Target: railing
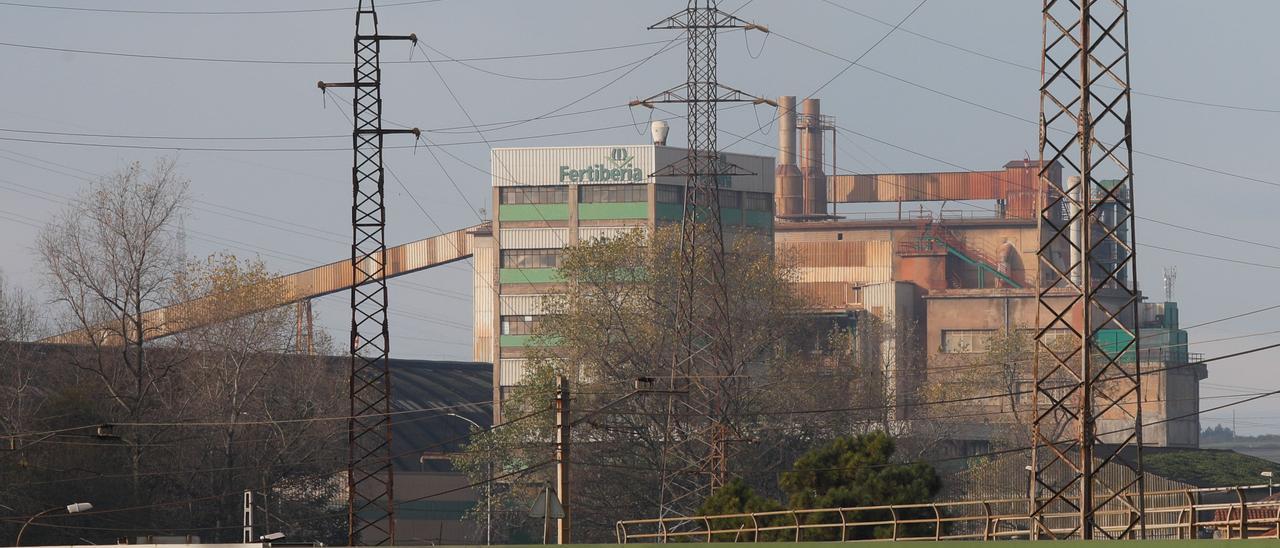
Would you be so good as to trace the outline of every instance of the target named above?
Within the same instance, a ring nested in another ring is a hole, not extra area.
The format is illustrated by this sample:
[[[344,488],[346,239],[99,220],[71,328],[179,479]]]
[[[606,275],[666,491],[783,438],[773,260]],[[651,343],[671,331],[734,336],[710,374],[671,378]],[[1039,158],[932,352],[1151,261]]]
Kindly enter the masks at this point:
[[[627,520],[616,522],[617,542],[697,542],[826,541],[975,540],[1026,539],[1032,537],[1028,498],[839,508],[803,509],[717,515]],[[1249,501],[1246,492],[1256,492],[1265,498],[1268,485],[1146,492],[1145,529],[1147,538],[1195,539],[1210,538],[1280,538],[1280,500]],[[1114,500],[1095,515],[1099,528],[1111,537],[1139,538],[1139,530],[1127,526],[1134,521],[1133,509]],[[1042,514],[1048,531],[1041,530],[1040,535],[1063,537],[1079,536],[1073,524],[1078,522],[1078,512],[1056,511]],[[1132,501],[1137,495],[1126,496]]]

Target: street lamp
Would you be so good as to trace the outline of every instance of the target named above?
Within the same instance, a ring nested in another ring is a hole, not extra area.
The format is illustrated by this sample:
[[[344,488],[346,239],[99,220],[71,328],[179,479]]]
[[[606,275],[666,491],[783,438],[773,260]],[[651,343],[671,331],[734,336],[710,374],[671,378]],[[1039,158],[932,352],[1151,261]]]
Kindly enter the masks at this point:
[[[1260,475],[1267,478],[1268,486],[1268,497],[1273,496],[1273,481],[1274,471],[1263,471]]]
[[[486,496],[486,545],[491,545],[492,520],[492,496],[493,470],[493,457],[491,449],[487,459]],[[466,421],[480,430],[486,430],[483,426],[471,419],[457,413],[451,412],[446,415]]]
[[[48,509],[40,512],[30,517],[23,525],[20,529],[15,540],[14,546],[20,546],[20,542],[25,529],[36,519],[45,514],[65,508],[68,513],[71,514],[88,511],[93,508],[92,503],[82,502],[78,502],[63,507],[61,506]]]

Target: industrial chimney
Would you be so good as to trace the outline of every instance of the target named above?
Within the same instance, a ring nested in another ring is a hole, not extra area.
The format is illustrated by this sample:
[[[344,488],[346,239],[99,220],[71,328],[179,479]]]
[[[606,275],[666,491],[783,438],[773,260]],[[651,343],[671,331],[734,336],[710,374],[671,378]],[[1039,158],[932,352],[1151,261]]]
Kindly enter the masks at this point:
[[[802,113],[799,125],[801,127],[800,172],[803,178],[803,214],[807,216],[822,216],[826,214],[827,204],[827,183],[823,167],[823,125],[821,118],[819,99],[812,98],[803,100]]]
[[[796,128],[797,124],[795,96],[781,96],[778,101],[779,121],[779,154],[775,172],[775,208],[777,217],[794,217],[804,214],[803,182],[801,173],[796,163]]]
[[[651,135],[654,145],[663,146],[667,145],[667,139],[669,131],[669,126],[667,122],[663,120],[656,120],[651,123]]]

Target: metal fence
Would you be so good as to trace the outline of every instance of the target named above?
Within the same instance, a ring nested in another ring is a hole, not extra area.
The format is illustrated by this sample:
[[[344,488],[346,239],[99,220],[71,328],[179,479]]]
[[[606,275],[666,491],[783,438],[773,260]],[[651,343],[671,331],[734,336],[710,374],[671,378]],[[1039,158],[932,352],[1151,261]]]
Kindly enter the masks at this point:
[[[803,509],[719,515],[627,520],[616,523],[617,541],[622,544],[636,542],[696,542],[970,540],[1030,539],[1029,499],[1023,498],[841,508]],[[1201,488],[1146,492],[1146,538],[1185,539],[1214,538],[1280,538],[1280,501],[1268,496],[1268,485]],[[1100,528],[1113,536],[1121,535],[1130,516],[1128,509],[1116,503],[1098,514]],[[1046,520],[1056,536],[1071,536],[1079,515],[1064,511],[1046,514]],[[1139,538],[1139,531],[1131,531],[1128,538]]]

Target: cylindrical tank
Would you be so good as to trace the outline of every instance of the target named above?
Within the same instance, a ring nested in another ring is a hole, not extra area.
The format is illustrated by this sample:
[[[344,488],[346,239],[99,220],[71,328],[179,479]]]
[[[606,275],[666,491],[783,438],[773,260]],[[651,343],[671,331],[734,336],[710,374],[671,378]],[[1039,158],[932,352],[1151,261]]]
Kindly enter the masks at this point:
[[[1080,215],[1084,194],[1080,176],[1073,175],[1067,178],[1067,192],[1070,198],[1067,202],[1067,220],[1070,225],[1068,232],[1068,237],[1071,242],[1068,267],[1071,281],[1078,285],[1083,283],[1083,270],[1081,262],[1082,256],[1080,250],[1082,248],[1084,215]]]
[[[802,215],[804,211],[803,194],[803,178],[796,164],[796,96],[783,96],[778,99],[779,121],[779,151],[778,162],[775,169],[775,211],[778,216],[785,217]]]
[[[1126,247],[1132,245],[1129,234],[1128,211],[1129,198],[1127,186],[1122,186],[1119,180],[1106,180],[1098,184],[1114,189],[1109,196],[1104,188],[1095,188],[1092,193],[1098,214],[1099,227],[1095,229],[1098,242],[1095,246],[1096,262],[1109,271],[1116,270],[1116,283],[1128,286],[1130,265],[1119,267],[1130,257]],[[1102,236],[1114,230],[1113,237]],[[1097,276],[1106,276],[1106,272],[1098,271]]]
[[[819,99],[812,98],[803,100],[801,107],[804,120],[804,130],[801,135],[801,174],[803,178],[804,215],[825,215],[827,206],[826,191],[826,177],[823,171],[823,134]]]
[[[667,122],[663,120],[656,120],[651,123],[651,135],[654,145],[663,146],[667,145],[667,139],[669,131],[669,126]]]

